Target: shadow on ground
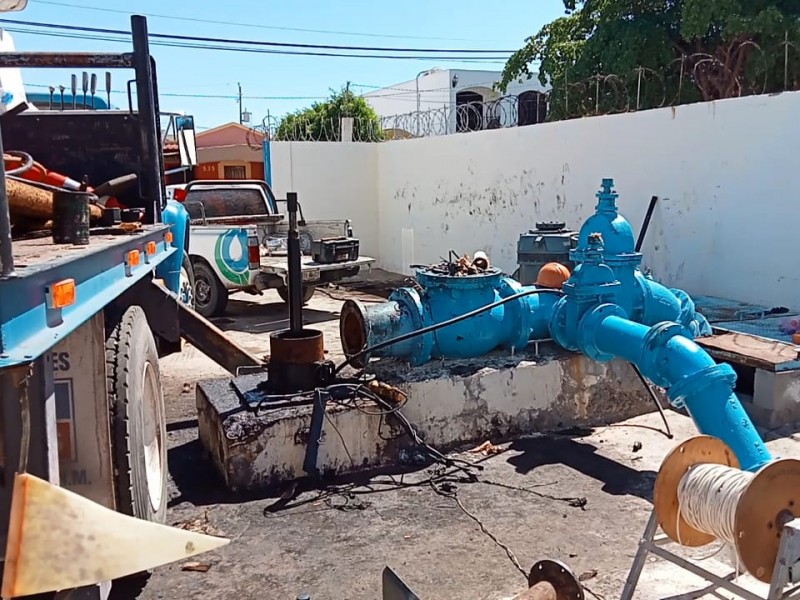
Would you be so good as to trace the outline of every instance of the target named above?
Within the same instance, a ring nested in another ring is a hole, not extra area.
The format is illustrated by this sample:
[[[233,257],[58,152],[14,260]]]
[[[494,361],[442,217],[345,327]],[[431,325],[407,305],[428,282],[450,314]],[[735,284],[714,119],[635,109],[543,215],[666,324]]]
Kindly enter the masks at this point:
[[[237,331],[254,334],[270,333],[288,328],[289,324],[288,306],[282,302],[269,303],[265,304],[236,299],[230,299],[226,313],[227,316],[213,319],[214,324],[224,331]],[[339,313],[334,311],[313,309],[305,307],[303,311],[303,319],[305,324],[309,325],[338,319]]]
[[[507,460],[520,474],[527,474],[542,466],[560,464],[583,474],[603,484],[602,491],[612,495],[633,495],[652,503],[652,492],[657,473],[653,471],[640,471],[598,454],[598,447],[578,440],[591,434],[591,430],[574,428],[569,430],[555,434],[515,440],[508,450],[520,453],[511,457]]]

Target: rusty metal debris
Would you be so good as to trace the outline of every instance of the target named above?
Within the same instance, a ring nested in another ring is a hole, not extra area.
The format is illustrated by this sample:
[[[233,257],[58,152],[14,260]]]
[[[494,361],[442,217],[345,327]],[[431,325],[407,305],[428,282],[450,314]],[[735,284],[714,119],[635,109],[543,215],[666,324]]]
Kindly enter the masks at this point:
[[[491,270],[491,265],[488,255],[482,251],[478,251],[472,258],[467,254],[461,255],[450,249],[447,260],[443,258],[441,262],[428,265],[411,265],[411,268],[420,269],[432,274],[452,276],[466,276],[483,274]]]
[[[499,446],[494,445],[488,440],[476,447],[469,450],[470,453],[479,454],[486,456],[494,455],[503,452],[503,448]]]
[[[177,523],[173,526],[177,528],[213,536],[223,536],[224,534],[218,529],[211,524],[211,523],[206,509],[203,514]]]
[[[182,571],[196,572],[205,573],[209,571],[211,567],[211,565],[207,563],[193,562],[187,562],[182,565],[181,568]]]

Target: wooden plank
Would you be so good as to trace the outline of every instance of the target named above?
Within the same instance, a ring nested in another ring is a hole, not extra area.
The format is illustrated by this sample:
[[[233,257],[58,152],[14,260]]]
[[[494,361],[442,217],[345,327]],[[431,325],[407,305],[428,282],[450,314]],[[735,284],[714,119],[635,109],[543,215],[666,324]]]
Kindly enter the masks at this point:
[[[716,359],[736,364],[772,371],[779,371],[800,368],[800,347],[791,344],[747,334],[734,332],[727,332],[704,338],[699,338],[695,341]]]

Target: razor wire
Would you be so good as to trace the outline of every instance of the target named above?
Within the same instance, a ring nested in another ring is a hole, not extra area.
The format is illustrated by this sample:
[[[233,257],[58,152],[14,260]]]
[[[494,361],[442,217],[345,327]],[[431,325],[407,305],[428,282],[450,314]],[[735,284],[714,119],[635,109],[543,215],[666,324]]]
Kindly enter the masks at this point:
[[[727,60],[708,53],[685,54],[658,71],[640,66],[627,72],[597,74],[573,81],[568,71],[545,91],[530,90],[516,94],[502,95],[494,91],[478,100],[469,100],[453,105],[368,119],[354,118],[345,127],[340,117],[306,119],[295,114],[283,119],[272,116],[266,118],[248,134],[248,143],[255,149],[260,149],[263,137],[273,141],[336,142],[340,141],[379,142],[437,136],[536,125],[544,122],[640,111],[691,103],[779,92],[800,90],[800,43],[789,40],[788,35],[778,48],[768,52],[753,41],[745,41],[727,49]]]

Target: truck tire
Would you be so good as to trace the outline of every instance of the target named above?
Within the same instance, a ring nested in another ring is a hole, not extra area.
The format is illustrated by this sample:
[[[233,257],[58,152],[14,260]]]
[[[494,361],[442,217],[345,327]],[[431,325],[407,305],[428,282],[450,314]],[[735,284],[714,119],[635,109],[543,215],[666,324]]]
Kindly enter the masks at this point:
[[[314,294],[317,286],[311,285],[302,285],[302,300],[303,304],[307,304],[310,301]],[[276,290],[279,296],[284,302],[288,303],[289,299],[288,290],[288,286],[281,286]]]
[[[194,269],[188,254],[184,250],[180,274],[179,292],[178,295],[179,301],[193,309],[195,308],[195,284]]]
[[[156,344],[142,307],[134,306],[127,309],[108,336],[106,343],[107,387],[111,414],[112,452],[115,471],[118,511],[149,521],[164,523],[166,519],[167,499],[167,442],[165,409]]]
[[[211,268],[206,263],[199,261],[195,261],[193,266],[194,270],[195,292],[195,309],[198,313],[207,318],[218,316],[224,313],[228,300],[228,293],[227,291]]]

